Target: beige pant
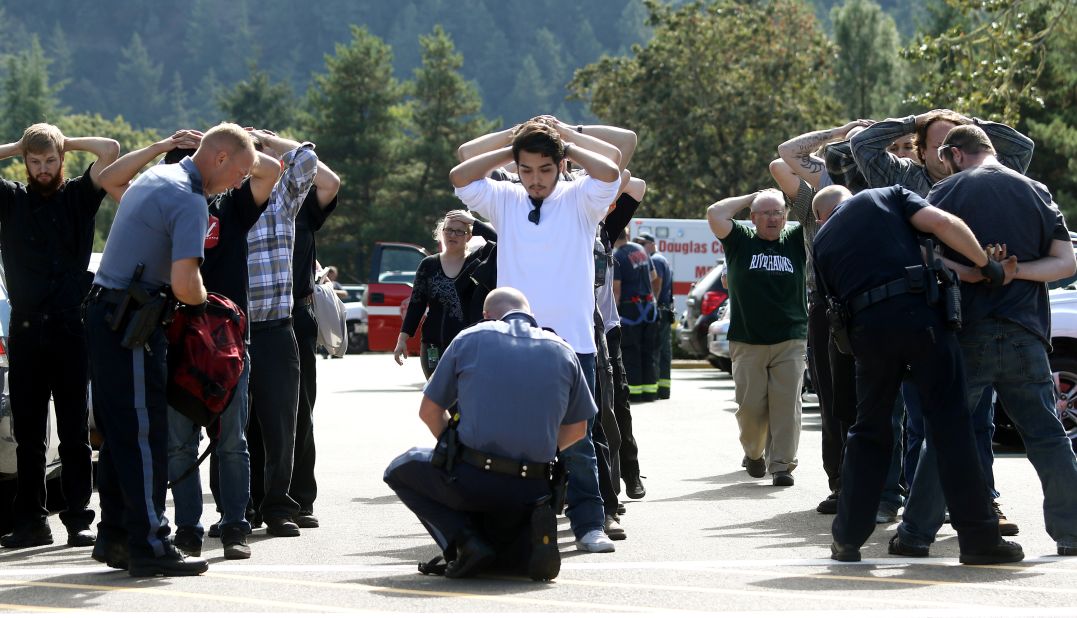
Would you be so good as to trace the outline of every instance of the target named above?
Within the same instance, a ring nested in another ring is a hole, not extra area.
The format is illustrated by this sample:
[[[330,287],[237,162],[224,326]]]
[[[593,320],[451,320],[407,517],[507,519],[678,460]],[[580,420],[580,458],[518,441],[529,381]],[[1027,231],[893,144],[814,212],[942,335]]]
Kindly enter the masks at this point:
[[[756,345],[730,341],[733,379],[735,383],[735,399],[739,406],[736,415],[740,430],[740,441],[746,456],[754,460],[766,455],[768,473],[791,471],[797,466],[797,453],[801,428],[801,392],[805,362],[806,339],[794,339],[771,345]]]

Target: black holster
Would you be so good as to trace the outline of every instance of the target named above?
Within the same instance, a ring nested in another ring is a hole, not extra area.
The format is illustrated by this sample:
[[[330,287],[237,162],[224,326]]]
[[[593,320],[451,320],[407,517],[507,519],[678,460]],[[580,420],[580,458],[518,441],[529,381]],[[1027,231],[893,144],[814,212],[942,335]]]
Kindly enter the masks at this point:
[[[456,423],[450,421],[448,426],[439,437],[432,456],[431,461],[432,465],[451,474],[460,456],[460,444],[458,431]]]
[[[839,352],[846,355],[852,355],[852,349],[848,331],[850,315],[845,304],[835,297],[826,297],[827,305],[826,315],[827,317],[830,336],[836,347]]]

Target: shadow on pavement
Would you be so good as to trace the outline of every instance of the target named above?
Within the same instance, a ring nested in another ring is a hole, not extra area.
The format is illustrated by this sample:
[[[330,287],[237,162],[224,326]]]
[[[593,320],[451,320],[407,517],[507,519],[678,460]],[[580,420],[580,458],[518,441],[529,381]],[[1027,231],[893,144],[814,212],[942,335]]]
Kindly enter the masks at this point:
[[[366,505],[376,505],[401,504],[399,498],[394,494],[389,494],[391,495],[380,496],[372,498],[360,497],[353,498],[351,502]]]

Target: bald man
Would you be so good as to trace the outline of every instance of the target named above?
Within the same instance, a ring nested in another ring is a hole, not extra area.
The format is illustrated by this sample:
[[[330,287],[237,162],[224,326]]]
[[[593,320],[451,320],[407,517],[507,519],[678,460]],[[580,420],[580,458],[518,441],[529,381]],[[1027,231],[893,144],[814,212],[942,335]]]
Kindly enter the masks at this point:
[[[414,448],[392,461],[383,478],[424,525],[442,551],[448,564],[444,575],[455,578],[470,577],[484,570],[510,571],[523,570],[535,581],[556,578],[560,565],[555,518],[549,503],[551,465],[556,455],[585,436],[588,422],[598,411],[573,348],[556,334],[539,328],[525,296],[516,289],[505,287],[493,289],[484,301],[484,321],[462,331],[446,349],[424,391],[418,415],[441,444],[448,441],[452,429],[459,436],[454,458],[434,464],[435,449]],[[516,530],[521,534],[510,533],[511,540],[528,539],[526,552],[517,552],[491,536],[484,523],[497,520],[500,532]],[[457,402],[461,411],[451,422],[447,409]]]
[[[800,395],[804,373],[807,330],[807,313],[805,289],[806,253],[803,240],[803,227],[799,225],[787,229],[785,201],[781,191],[770,189],[722,200],[707,208],[709,226],[725,248],[731,307],[730,343],[740,439],[744,454],[742,464],[752,478],[763,478],[769,471],[774,486],[790,486],[795,483],[791,472],[796,468],[801,418]],[[752,226],[733,220],[734,215],[749,207]]]

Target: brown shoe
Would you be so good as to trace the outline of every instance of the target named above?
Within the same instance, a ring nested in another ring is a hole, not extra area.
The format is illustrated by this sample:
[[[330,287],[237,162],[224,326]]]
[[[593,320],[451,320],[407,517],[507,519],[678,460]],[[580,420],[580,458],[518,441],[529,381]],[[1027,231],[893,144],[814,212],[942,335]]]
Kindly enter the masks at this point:
[[[1001,536],[1016,536],[1019,532],[1019,526],[1015,523],[1008,520],[1001,510],[997,502],[993,502],[992,505],[993,509],[999,520],[999,531]]]

